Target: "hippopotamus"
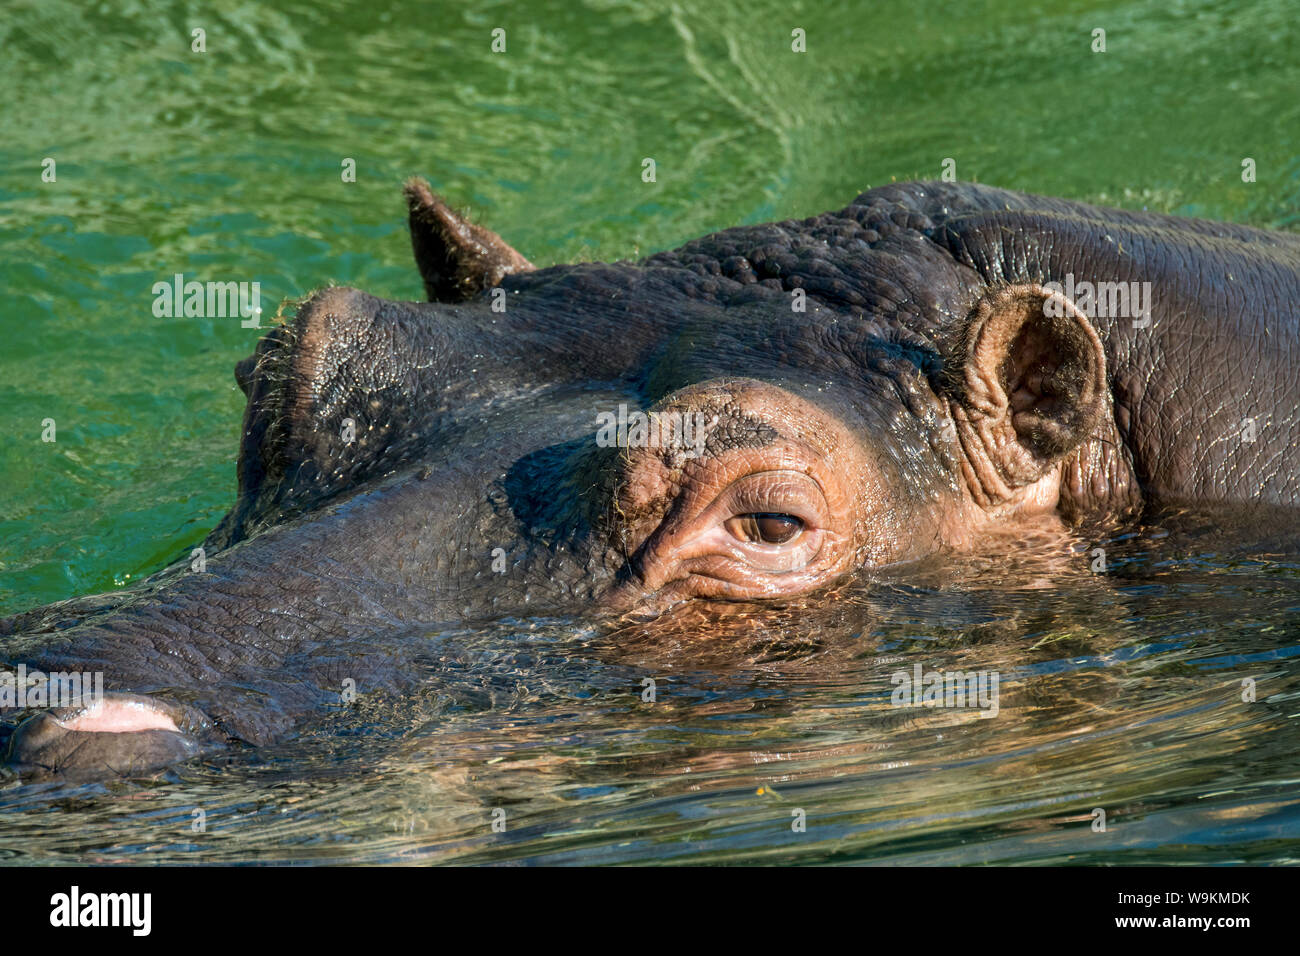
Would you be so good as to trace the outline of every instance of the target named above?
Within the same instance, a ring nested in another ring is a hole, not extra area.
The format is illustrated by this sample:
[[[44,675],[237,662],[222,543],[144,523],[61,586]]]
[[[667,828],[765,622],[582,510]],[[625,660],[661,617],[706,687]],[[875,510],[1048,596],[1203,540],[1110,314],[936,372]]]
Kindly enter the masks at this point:
[[[301,300],[291,321],[270,329],[234,373],[246,397],[235,504],[199,550],[131,590],[34,609],[0,623],[0,657],[11,671],[101,674],[105,691],[65,705],[28,708],[7,743],[6,762],[22,776],[137,774],[225,748],[257,747],[288,736],[339,702],[341,694],[410,690],[423,627],[553,615],[657,619],[700,601],[722,613],[775,599],[815,601],[843,577],[949,555],[1008,547],[1022,529],[1051,528],[1080,541],[1160,508],[1212,503],[1272,506],[1287,514],[1300,502],[1300,236],[1237,225],[1089,205],[967,183],[917,182],[872,188],[835,213],[722,231],[638,261],[539,267],[415,179],[405,186],[414,255],[429,302],[390,302],[351,288],[327,287]]]

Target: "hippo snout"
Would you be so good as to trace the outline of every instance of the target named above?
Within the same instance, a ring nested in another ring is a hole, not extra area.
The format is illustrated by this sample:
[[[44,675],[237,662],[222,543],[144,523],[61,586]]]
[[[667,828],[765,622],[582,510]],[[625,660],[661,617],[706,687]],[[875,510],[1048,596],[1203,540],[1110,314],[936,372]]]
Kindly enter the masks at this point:
[[[203,753],[211,733],[210,722],[195,709],[150,696],[111,692],[86,702],[41,712],[25,720],[12,734],[4,760],[26,779],[57,777],[67,780],[96,779],[113,776],[126,777],[147,773]]]

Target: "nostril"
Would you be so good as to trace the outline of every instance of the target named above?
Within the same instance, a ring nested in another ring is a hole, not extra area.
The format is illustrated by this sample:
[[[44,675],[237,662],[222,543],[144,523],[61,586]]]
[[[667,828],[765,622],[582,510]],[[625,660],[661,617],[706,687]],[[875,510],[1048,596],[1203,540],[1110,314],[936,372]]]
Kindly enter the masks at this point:
[[[111,691],[100,699],[40,712],[21,722],[10,735],[4,756],[0,761],[12,767],[22,779],[38,780],[53,777],[76,781],[145,773],[192,758],[221,743],[207,718],[195,708],[148,696]]]
[[[65,730],[96,733],[128,733],[149,730],[164,730],[179,732],[178,726],[170,716],[150,703],[142,700],[103,700],[95,703],[79,713],[61,718],[55,718],[57,724]]]

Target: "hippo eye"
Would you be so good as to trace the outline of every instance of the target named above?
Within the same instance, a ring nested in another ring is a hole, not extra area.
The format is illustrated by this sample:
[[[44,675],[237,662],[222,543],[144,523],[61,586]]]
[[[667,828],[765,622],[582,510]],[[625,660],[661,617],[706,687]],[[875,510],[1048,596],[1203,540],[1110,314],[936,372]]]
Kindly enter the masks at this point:
[[[725,522],[726,529],[739,540],[775,545],[788,543],[800,534],[805,524],[800,518],[788,514],[770,513],[750,513],[733,516]]]

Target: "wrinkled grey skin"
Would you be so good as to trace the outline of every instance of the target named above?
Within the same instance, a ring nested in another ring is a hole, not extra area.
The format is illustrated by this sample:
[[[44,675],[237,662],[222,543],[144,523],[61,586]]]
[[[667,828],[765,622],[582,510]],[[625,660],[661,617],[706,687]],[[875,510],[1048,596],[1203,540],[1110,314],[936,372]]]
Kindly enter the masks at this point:
[[[1300,505],[1296,414],[1300,399],[1300,237],[1232,225],[1105,209],[967,184],[915,183],[875,188],[843,210],[809,219],[727,230],[637,263],[563,265],[538,271],[488,232],[458,219],[418,185],[410,188],[414,245],[431,303],[396,303],[340,287],[318,292],[302,304],[292,324],[269,333],[236,374],[248,397],[236,504],[208,540],[204,574],[182,563],[128,593],[56,604],[0,622],[0,660],[43,670],[103,671],[109,689],[148,695],[180,730],[84,734],[38,714],[13,734],[7,760],[25,775],[135,773],[238,742],[259,745],[287,735],[305,718],[336,703],[345,678],[362,692],[411,690],[420,649],[414,625],[550,613],[592,613],[613,589],[637,585],[637,569],[612,502],[621,467],[618,452],[592,442],[597,410],[646,407],[686,386],[743,375],[805,396],[871,443],[900,504],[931,500],[954,487],[949,405],[966,321],[983,295],[1006,284],[1094,280],[1151,282],[1155,291],[1150,327],[1136,328],[1130,319],[1096,319],[1113,404],[1096,443],[1104,491],[1062,493],[1061,513],[1075,522],[1186,501]],[[1234,441],[1247,417],[1255,419],[1256,441]],[[491,288],[504,288],[508,309],[492,311]],[[795,287],[807,290],[807,311],[790,308]],[[492,571],[496,548],[504,549],[507,574]],[[356,441],[343,441],[349,417]]]

